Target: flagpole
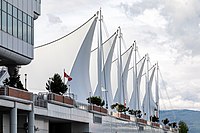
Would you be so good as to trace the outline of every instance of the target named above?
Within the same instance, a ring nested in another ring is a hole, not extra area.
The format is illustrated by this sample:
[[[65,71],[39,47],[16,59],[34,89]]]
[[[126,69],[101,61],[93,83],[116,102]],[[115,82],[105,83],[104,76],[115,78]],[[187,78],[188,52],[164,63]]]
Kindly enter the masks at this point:
[[[65,85],[65,70],[64,68],[64,72],[63,81]]]

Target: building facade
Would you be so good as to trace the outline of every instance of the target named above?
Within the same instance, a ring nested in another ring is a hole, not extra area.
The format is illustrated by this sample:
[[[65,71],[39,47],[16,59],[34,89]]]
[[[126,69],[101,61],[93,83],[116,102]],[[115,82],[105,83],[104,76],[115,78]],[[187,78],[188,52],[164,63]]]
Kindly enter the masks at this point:
[[[34,20],[36,20],[40,14],[41,10],[41,0],[0,0],[0,66],[7,66],[8,70],[12,70],[12,68],[17,66],[20,65],[25,65],[30,63],[33,58],[34,40]]]

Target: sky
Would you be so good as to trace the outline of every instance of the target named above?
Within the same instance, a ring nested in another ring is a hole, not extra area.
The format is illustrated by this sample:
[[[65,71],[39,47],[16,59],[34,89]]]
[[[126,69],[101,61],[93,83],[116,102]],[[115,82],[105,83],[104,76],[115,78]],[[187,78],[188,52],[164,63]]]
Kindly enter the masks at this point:
[[[200,1],[198,0],[123,0],[75,0],[71,1],[67,0],[43,0],[42,3],[41,15],[35,22],[35,46],[38,46],[54,40],[68,33],[85,22],[101,8],[102,10],[103,18],[106,25],[107,29],[110,34],[116,31],[117,27],[120,26],[122,30],[124,40],[125,40],[127,47],[136,40],[141,55],[148,53],[152,63],[159,61],[159,66],[167,91],[163,89],[160,91],[167,94],[161,94],[161,109],[189,109],[200,110],[200,85],[199,87],[200,79],[200,44],[200,7],[199,9]],[[170,102],[166,96],[168,95]]]

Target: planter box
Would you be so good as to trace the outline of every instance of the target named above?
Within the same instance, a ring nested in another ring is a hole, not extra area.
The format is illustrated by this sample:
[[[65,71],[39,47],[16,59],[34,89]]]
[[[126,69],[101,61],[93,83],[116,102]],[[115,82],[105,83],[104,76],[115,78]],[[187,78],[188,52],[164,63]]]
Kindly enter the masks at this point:
[[[122,113],[117,112],[119,113],[115,113],[114,116],[116,117],[125,119],[130,120],[130,116]]]
[[[170,127],[168,126],[164,126],[164,129],[169,130],[170,130]]]
[[[49,93],[48,96],[48,100],[52,100],[58,102],[67,104],[72,105],[73,105],[73,99],[72,99],[69,97],[64,96],[53,93]]]
[[[6,88],[1,88],[0,91],[0,95],[3,95],[17,98],[31,101],[33,100],[33,93],[26,91],[11,87],[4,87]]]
[[[74,102],[73,99],[70,98],[70,97],[62,96],[64,97],[63,102],[70,105],[73,105]]]
[[[138,123],[142,124],[147,125],[147,120],[137,118],[137,123]]]
[[[156,127],[160,128],[160,124],[155,122],[152,122],[152,126],[155,127]]]
[[[107,109],[104,108],[99,106],[94,105],[90,105],[89,104],[88,109],[94,111],[101,113],[107,114]]]

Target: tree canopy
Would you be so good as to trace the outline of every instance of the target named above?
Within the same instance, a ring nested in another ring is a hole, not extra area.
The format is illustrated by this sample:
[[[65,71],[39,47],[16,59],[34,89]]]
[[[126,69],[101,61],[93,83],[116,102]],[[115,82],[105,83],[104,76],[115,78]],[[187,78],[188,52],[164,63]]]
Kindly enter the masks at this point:
[[[52,92],[58,94],[62,94],[66,92],[68,88],[67,86],[62,80],[60,75],[56,73],[51,79],[50,77],[46,84],[46,89],[50,92]]]
[[[184,121],[179,121],[178,126],[179,124],[179,133],[186,133],[190,130],[189,129],[187,125]]]
[[[22,83],[20,79],[20,75],[17,73],[19,72],[17,68],[15,68],[14,71],[13,75],[10,75],[10,77],[5,79],[3,82],[4,85],[8,85],[8,86],[17,88],[22,90],[26,90],[26,91],[28,90],[24,88]]]

